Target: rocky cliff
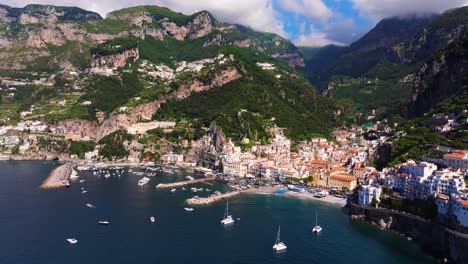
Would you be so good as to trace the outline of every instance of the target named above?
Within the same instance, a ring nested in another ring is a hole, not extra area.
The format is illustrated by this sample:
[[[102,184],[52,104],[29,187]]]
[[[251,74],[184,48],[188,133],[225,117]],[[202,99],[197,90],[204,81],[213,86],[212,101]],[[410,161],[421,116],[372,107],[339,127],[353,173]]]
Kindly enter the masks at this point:
[[[445,99],[455,95],[460,91],[467,89],[468,79],[468,32],[465,37],[451,43],[448,48],[440,52],[422,66],[418,71],[414,79],[411,95],[408,108],[408,117],[414,117],[420,116],[428,111],[434,106],[441,102]]]
[[[355,204],[349,203],[345,208],[351,219],[367,221],[378,225],[383,229],[389,229],[413,238],[413,240],[419,244],[427,251],[440,259],[446,258],[451,260],[455,263],[468,263],[468,251],[465,250],[468,248],[468,234],[464,234],[447,228],[440,223],[423,219],[412,215],[385,209],[379,209],[367,207],[362,207]]]

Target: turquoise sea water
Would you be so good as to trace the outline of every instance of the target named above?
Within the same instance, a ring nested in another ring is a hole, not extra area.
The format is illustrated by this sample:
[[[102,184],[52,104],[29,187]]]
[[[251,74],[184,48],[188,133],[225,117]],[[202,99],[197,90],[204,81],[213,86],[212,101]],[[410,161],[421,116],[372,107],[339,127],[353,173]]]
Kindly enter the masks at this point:
[[[381,231],[377,228],[368,224],[351,221],[338,207],[312,201],[307,201],[281,196],[259,195],[243,195],[230,200],[230,210],[234,218],[241,218],[231,226],[225,227],[220,224],[225,206],[223,202],[203,207],[196,207],[194,212],[184,212],[184,200],[193,195],[189,190],[183,192],[179,187],[174,194],[167,190],[154,190],[156,183],[182,180],[187,173],[172,175],[160,173],[144,187],[138,187],[137,182],[142,177],[126,173],[120,177],[107,178],[94,176],[90,173],[80,174],[80,179],[86,179],[81,185],[77,180],[70,189],[42,190],[38,187],[57,163],[37,161],[9,161],[0,163],[0,263],[100,263],[298,263],[379,263],[383,264],[434,263],[417,245],[394,233]],[[272,251],[278,225],[281,225],[282,239],[288,246],[287,252],[277,254]],[[324,229],[318,236],[309,232],[315,223],[315,209],[319,212],[319,221]],[[213,186],[201,184],[196,186],[218,190],[226,190],[224,185],[217,183]],[[70,237],[75,237],[80,241],[74,245],[67,244],[65,240]],[[98,220],[110,220],[110,226],[98,226]],[[155,216],[157,222],[151,225],[149,216]],[[86,203],[92,203],[97,208],[87,208]],[[86,194],[81,193],[82,186],[87,190]]]

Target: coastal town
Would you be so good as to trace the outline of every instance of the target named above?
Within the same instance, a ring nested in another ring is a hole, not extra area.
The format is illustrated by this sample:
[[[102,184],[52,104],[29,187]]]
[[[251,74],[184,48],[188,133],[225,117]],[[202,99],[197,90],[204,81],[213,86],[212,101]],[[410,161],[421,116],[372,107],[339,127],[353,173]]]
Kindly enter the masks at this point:
[[[238,191],[245,191],[251,188],[273,191],[284,185],[291,193],[304,193],[318,200],[331,196],[334,203],[344,205],[346,200],[364,207],[379,207],[400,210],[404,209],[391,206],[397,201],[408,204],[412,201],[426,201],[435,205],[439,217],[447,219],[455,219],[457,224],[463,227],[468,227],[468,190],[465,186],[468,168],[468,150],[460,150],[439,146],[442,159],[427,159],[419,161],[408,159],[406,162],[377,170],[373,164],[379,148],[396,134],[386,122],[382,121],[369,126],[354,126],[347,130],[342,129],[333,131],[333,140],[322,137],[316,137],[306,141],[294,143],[284,135],[284,129],[273,127],[268,131],[272,135],[269,144],[251,144],[247,138],[238,146],[229,138],[217,138],[211,131],[196,141],[190,143],[190,151],[176,152],[170,147],[160,157],[160,163],[187,169],[206,167],[205,172],[227,183]],[[15,153],[19,155],[27,153],[37,147],[40,138],[49,137],[59,137],[69,141],[89,141],[94,140],[83,133],[76,133],[57,126],[49,126],[39,121],[23,121],[13,126],[0,127],[0,140],[5,158]],[[174,122],[157,122],[138,123],[128,126],[127,133],[141,137],[153,129],[171,130],[178,124]],[[126,159],[119,161],[137,164],[152,161],[143,155],[143,146],[138,146],[137,142],[126,143],[135,148]],[[99,154],[99,144],[80,159],[75,155],[68,156],[66,160],[91,164],[104,160]]]

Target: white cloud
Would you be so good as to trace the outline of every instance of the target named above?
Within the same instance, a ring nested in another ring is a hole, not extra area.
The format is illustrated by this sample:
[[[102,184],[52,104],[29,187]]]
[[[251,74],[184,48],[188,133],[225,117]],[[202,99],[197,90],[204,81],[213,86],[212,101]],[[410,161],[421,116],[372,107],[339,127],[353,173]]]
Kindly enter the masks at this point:
[[[252,27],[257,30],[271,32],[278,34],[284,37],[288,37],[287,33],[284,31],[282,22],[277,20],[276,14],[271,4],[271,0],[171,0],[134,0],[130,1],[126,0],[82,0],[78,1],[74,0],[2,0],[2,3],[11,6],[22,7],[28,4],[45,4],[69,6],[77,6],[87,10],[98,12],[104,17],[109,12],[130,6],[143,5],[156,5],[165,6],[182,13],[189,14],[203,10],[207,10],[220,20],[231,23],[236,23]]]
[[[321,31],[317,30],[312,26],[311,26],[309,34],[303,34],[298,37],[293,41],[295,45],[300,46],[315,47],[319,47],[329,45],[331,44],[336,45],[342,46],[346,45],[346,44],[340,41],[330,38],[330,34],[325,31]]]
[[[319,20],[324,21],[332,16],[332,11],[320,0],[279,0],[280,5],[286,10],[292,12]]]
[[[358,10],[362,16],[369,16],[376,21],[386,17],[399,16],[403,16],[413,14],[423,14],[440,13],[448,9],[468,5],[468,0],[352,0],[354,8]]]

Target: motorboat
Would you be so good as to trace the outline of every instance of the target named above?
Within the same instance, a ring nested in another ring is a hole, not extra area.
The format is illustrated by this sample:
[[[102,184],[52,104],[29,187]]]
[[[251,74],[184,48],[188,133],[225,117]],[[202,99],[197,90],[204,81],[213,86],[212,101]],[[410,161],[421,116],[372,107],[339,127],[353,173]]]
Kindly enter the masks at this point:
[[[277,252],[283,251],[287,249],[287,247],[285,243],[280,241],[280,225],[277,233],[277,237],[274,246],[273,244],[273,249]]]
[[[78,240],[74,238],[69,238],[67,239],[66,239],[69,244],[74,244],[78,243]]]
[[[189,212],[194,211],[194,208],[191,208],[185,207],[184,210]]]
[[[69,181],[67,179],[64,183],[67,188],[69,188],[71,186]]]
[[[190,181],[194,180],[195,179],[191,176],[186,176],[185,178]]]
[[[99,224],[102,225],[108,225],[111,223],[108,221],[104,221],[103,220],[99,221]]]
[[[150,178],[146,177],[143,177],[143,178],[139,180],[138,185],[138,186],[142,186],[146,184],[150,181]]]
[[[176,189],[171,189],[171,192],[176,192]]]
[[[87,203],[86,206],[90,208],[95,208],[95,206],[89,203]]]
[[[155,222],[155,219],[152,215],[150,218],[150,222],[153,223]]]
[[[231,224],[234,223],[234,220],[230,214],[229,216],[228,205],[228,200],[226,206],[226,207],[223,219],[222,221],[221,219],[221,223],[225,225]]]
[[[82,194],[84,194],[88,192],[86,190],[82,190]]]
[[[82,183],[86,181],[85,180],[83,179],[78,182]]]
[[[185,191],[187,189],[185,187],[181,187],[183,188],[181,189]]]
[[[316,213],[316,225],[313,227],[312,232],[317,233],[321,232],[322,231],[322,227],[318,225],[317,216],[317,210]]]

